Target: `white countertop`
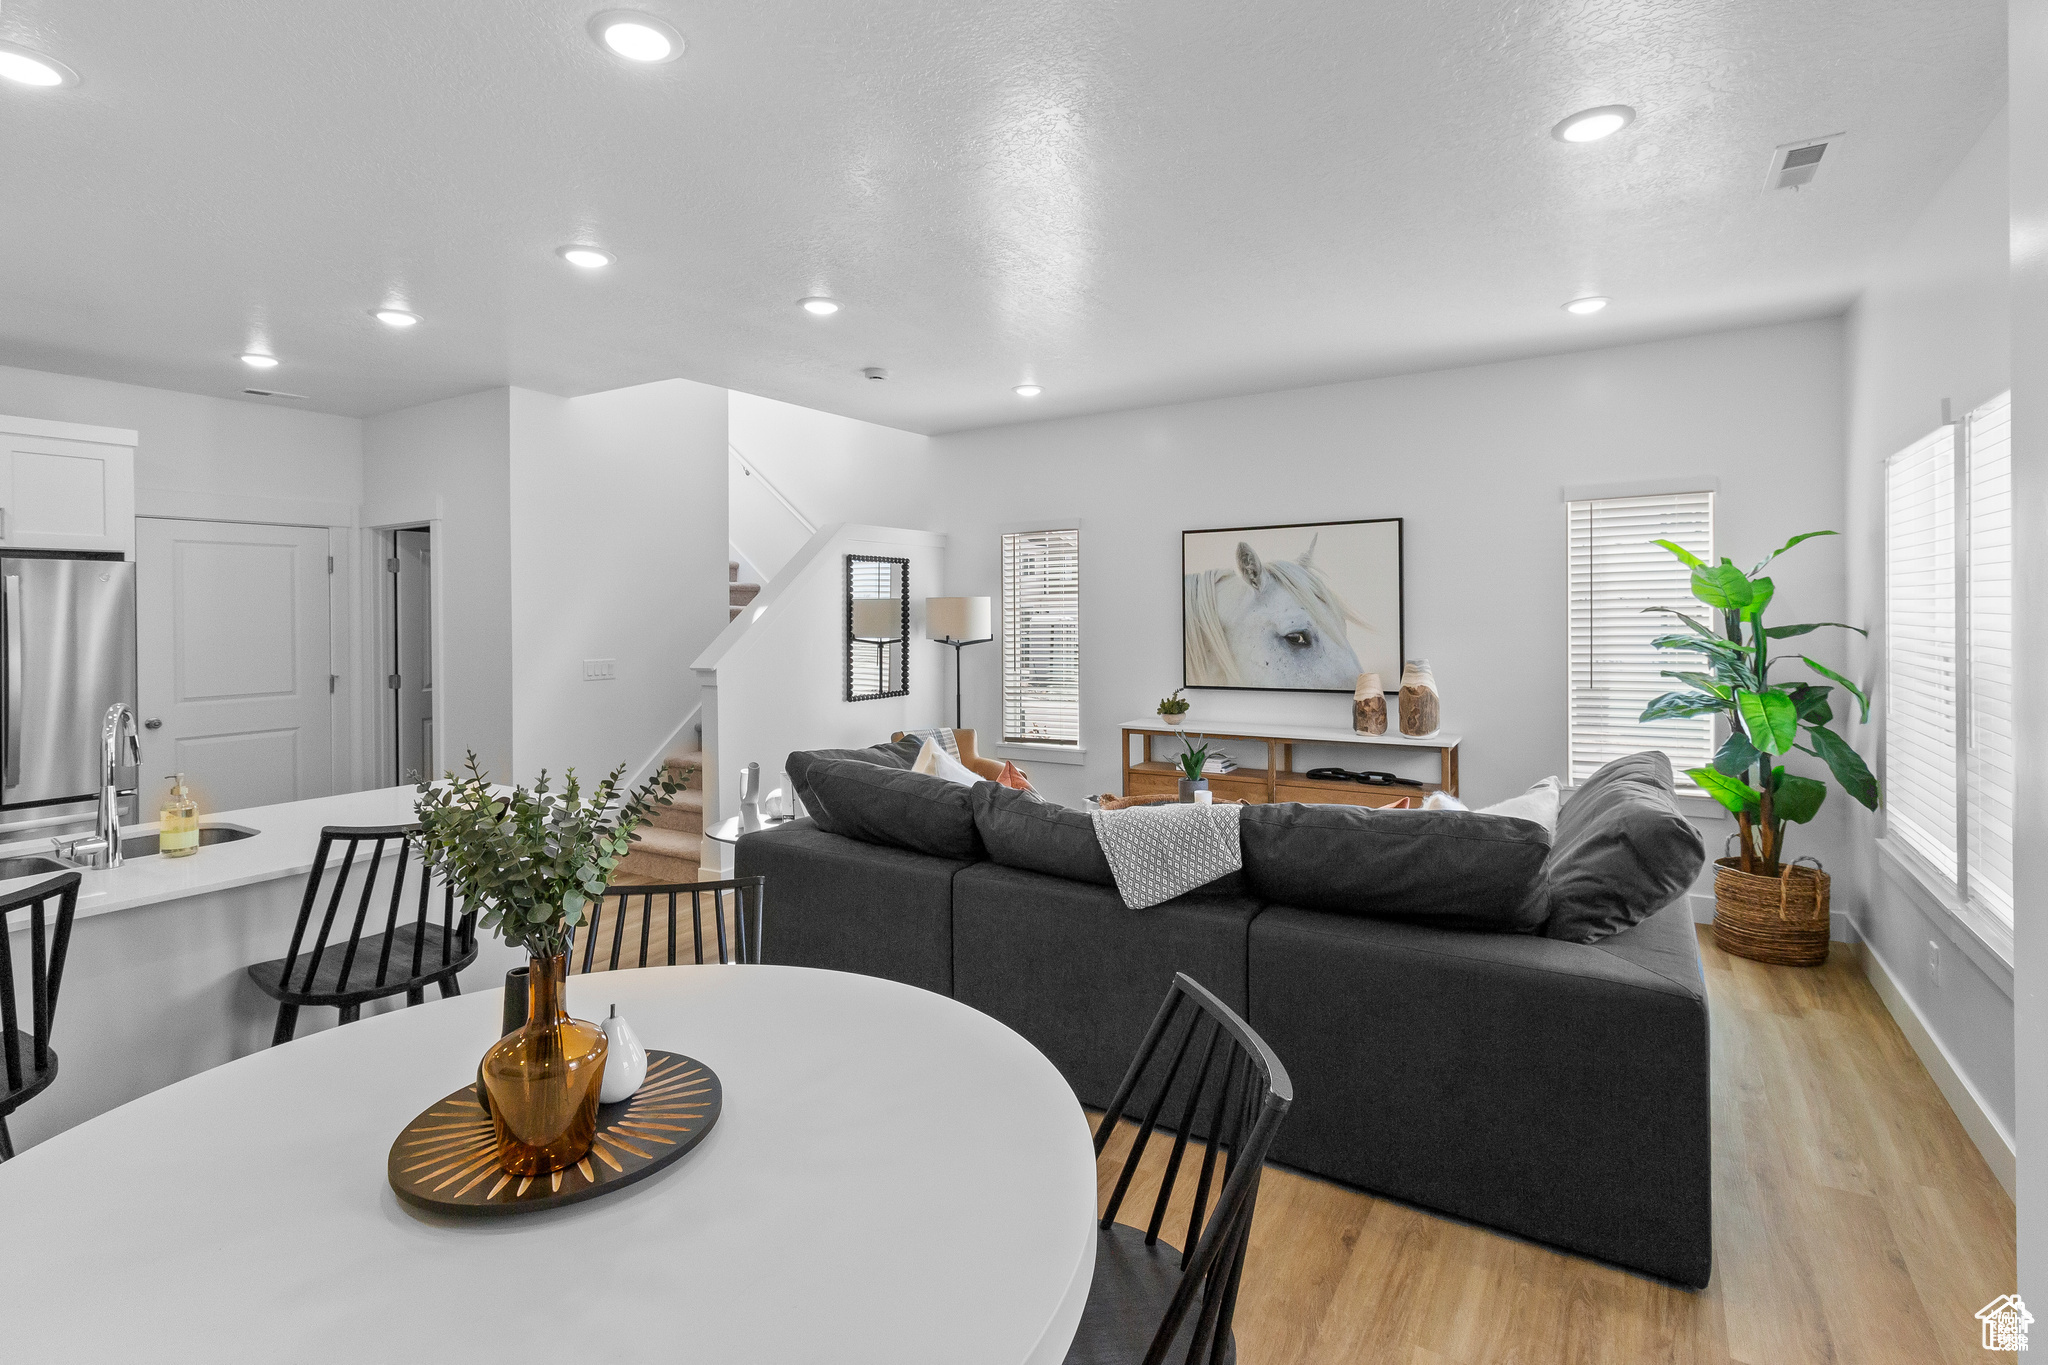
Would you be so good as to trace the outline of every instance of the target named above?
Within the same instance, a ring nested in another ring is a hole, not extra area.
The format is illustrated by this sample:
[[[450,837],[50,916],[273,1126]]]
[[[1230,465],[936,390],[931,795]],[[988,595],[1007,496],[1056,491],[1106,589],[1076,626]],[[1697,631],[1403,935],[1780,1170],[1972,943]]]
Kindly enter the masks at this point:
[[[1192,721],[1179,726],[1168,726],[1161,717],[1155,715],[1149,718],[1123,721],[1121,728],[1125,730],[1222,738],[1273,739],[1289,742],[1384,745],[1435,750],[1456,747],[1463,741],[1461,735],[1441,731],[1427,736],[1409,737],[1394,731],[1375,736],[1361,735],[1347,727],[1231,722],[1199,723]]]
[[[76,917],[81,918],[273,880],[302,876],[310,870],[324,825],[367,826],[408,823],[413,820],[417,789],[409,785],[202,815],[200,825],[231,825],[257,831],[251,838],[203,846],[191,857],[169,858],[158,855],[129,859],[120,868],[84,871]],[[43,839],[6,845],[8,855],[48,853],[53,840]],[[128,835],[156,832],[156,823],[124,829]],[[29,878],[0,883],[0,888],[13,889],[39,879]]]

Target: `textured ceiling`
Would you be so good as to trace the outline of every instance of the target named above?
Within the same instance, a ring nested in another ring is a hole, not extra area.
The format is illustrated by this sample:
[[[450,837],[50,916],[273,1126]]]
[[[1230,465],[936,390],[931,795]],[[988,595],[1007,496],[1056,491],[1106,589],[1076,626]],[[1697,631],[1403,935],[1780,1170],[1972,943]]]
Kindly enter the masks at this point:
[[[7,0],[0,36],[47,50],[81,73],[78,88],[37,94],[0,82],[0,362],[229,396],[251,383],[305,394],[307,408],[365,415],[507,382],[570,395],[680,375],[922,432],[1402,371],[1833,311],[1852,298],[1871,259],[1919,210],[2004,100],[2001,0],[1143,0],[648,1],[689,40],[683,60],[652,68],[621,65],[585,35],[589,14],[625,0],[375,0],[314,4],[205,0],[166,4]],[[1845,130],[1810,191],[1761,192],[1774,145]],[[1638,122],[1602,144],[1566,146],[1548,135],[1563,114],[1612,101],[1636,106]],[[584,237],[620,254],[612,270],[582,274],[551,253]],[[401,335],[366,317],[386,300],[417,310],[427,322]],[[1575,319],[1558,306],[1582,292],[1614,296],[1606,314]],[[809,293],[842,299],[844,312],[820,321],[793,306]],[[234,358],[255,345],[285,362],[259,376]],[[1027,379],[1047,390],[1029,402],[1009,391]]]

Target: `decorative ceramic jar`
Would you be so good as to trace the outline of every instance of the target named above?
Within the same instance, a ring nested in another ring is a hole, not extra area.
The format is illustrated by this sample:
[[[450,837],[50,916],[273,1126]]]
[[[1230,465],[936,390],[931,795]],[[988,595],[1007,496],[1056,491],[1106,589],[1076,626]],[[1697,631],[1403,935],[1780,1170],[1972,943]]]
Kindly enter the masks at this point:
[[[1358,676],[1354,695],[1353,716],[1355,734],[1373,736],[1383,735],[1386,731],[1388,718],[1384,689],[1380,675],[1376,673],[1365,673]]]
[[[596,1116],[608,1050],[606,1035],[597,1025],[568,1017],[564,1007],[567,960],[566,953],[533,957],[528,965],[528,1016],[518,1031],[504,1036],[485,1053],[481,1070],[497,1141],[500,1168],[514,1175],[540,1175],[574,1164],[588,1152],[596,1131]]]
[[[605,1104],[619,1103],[631,1097],[645,1081],[648,1065],[647,1052],[628,1022],[618,1015],[615,1003],[601,1027],[607,1043],[605,1071],[600,1091],[600,1103]]]
[[[1409,737],[1424,737],[1435,734],[1440,727],[1440,699],[1428,660],[1416,659],[1405,661],[1398,701],[1401,733]]]

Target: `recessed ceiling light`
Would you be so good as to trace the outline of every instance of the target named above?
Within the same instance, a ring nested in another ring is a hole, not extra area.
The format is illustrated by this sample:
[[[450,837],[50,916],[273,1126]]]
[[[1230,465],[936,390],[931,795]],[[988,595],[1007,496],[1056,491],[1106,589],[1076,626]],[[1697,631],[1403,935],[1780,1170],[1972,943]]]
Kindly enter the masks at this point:
[[[1600,296],[1587,296],[1571,300],[1563,305],[1564,310],[1575,315],[1583,316],[1598,313],[1608,306],[1610,299]]]
[[[1028,398],[1039,396],[1042,392],[1042,387],[1036,384],[1027,383],[1015,386],[1013,392],[1021,397]]]
[[[1606,138],[1630,124],[1635,116],[1635,111],[1627,105],[1609,105],[1585,110],[1561,120],[1552,130],[1552,135],[1559,140],[1572,143],[1586,143]]]
[[[408,311],[392,308],[386,308],[373,311],[373,316],[379,321],[390,327],[398,329],[410,328],[421,320],[418,316]]]
[[[246,353],[241,356],[242,362],[250,367],[260,369],[267,369],[276,367],[280,362],[273,356],[261,353]]]
[[[829,316],[840,310],[840,304],[829,298],[818,296],[811,296],[798,301],[805,311],[817,316]]]
[[[583,269],[596,269],[608,266],[614,262],[616,258],[608,252],[588,245],[569,245],[558,248],[557,254],[568,263]]]
[[[0,77],[17,84],[37,88],[49,88],[75,85],[79,81],[76,73],[62,63],[35,51],[12,43],[0,42]]]
[[[656,64],[672,61],[681,56],[685,45],[682,36],[670,25],[650,15],[632,11],[614,10],[599,13],[590,21],[589,30],[594,39],[609,52],[626,60],[644,64]]]

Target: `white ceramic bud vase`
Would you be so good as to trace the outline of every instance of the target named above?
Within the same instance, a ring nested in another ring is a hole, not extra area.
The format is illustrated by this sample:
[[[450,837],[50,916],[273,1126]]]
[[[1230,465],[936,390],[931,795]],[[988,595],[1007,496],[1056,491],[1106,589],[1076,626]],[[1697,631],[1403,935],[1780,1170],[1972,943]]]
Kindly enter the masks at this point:
[[[602,1104],[618,1103],[634,1095],[644,1082],[648,1067],[646,1050],[626,1020],[620,1017],[614,1004],[602,1027],[608,1046],[599,1099]]]

